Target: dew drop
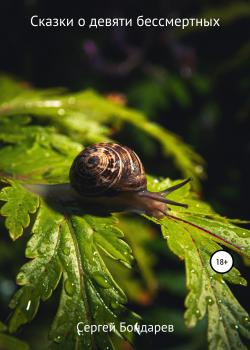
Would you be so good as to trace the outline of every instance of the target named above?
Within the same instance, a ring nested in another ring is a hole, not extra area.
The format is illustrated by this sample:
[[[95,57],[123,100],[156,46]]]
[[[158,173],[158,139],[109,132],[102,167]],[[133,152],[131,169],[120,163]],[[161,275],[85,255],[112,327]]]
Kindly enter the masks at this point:
[[[239,232],[237,233],[239,237],[245,238],[250,236],[248,232]]]
[[[93,278],[97,284],[103,288],[109,288],[110,286],[107,279],[106,279],[102,273],[98,272],[94,272],[93,274]]]
[[[206,297],[207,304],[209,305],[213,305],[214,303],[213,299],[210,297]]]
[[[31,304],[31,300],[29,300],[26,307],[26,310],[29,311]]]
[[[222,316],[219,316],[219,320],[222,321]]]
[[[248,325],[250,322],[250,318],[248,316],[244,316],[246,317],[243,317],[243,322]]]
[[[197,308],[195,312],[197,316],[200,316],[200,310],[198,309]]]
[[[64,283],[64,288],[66,292],[69,296],[72,296],[74,293],[74,283],[70,282],[69,278],[68,280],[67,278]]]
[[[61,116],[65,114],[65,110],[62,108],[60,108],[57,113],[59,113],[57,114]]]
[[[118,301],[113,301],[111,302],[111,306],[114,310],[115,309],[119,308],[119,304]]]
[[[63,250],[63,253],[68,256],[70,253],[70,248],[69,247],[65,247]]]
[[[222,300],[220,299],[218,299],[218,303],[221,304],[222,302]]]
[[[58,335],[58,337],[57,335],[54,339],[53,338],[54,342],[59,343],[62,341],[62,337]]]
[[[233,328],[237,330],[238,328],[239,330],[239,326],[236,324],[232,326],[234,327]]]

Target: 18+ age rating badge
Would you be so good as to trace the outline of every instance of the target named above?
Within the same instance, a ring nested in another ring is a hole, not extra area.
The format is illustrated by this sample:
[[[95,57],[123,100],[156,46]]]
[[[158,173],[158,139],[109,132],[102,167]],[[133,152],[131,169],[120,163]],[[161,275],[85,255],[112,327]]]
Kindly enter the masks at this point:
[[[218,250],[220,251],[217,251],[212,255],[210,260],[210,264],[213,270],[218,273],[226,273],[230,271],[233,266],[233,258],[231,254],[223,250]]]

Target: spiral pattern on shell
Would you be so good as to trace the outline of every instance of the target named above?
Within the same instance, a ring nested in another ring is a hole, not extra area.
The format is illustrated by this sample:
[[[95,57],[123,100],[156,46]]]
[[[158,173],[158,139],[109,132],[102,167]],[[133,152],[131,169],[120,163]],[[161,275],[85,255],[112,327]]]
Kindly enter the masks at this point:
[[[146,179],[143,166],[139,158],[134,151],[125,146],[114,143],[98,143],[90,146],[84,149],[75,159],[70,170],[70,181],[73,188],[80,194],[85,196],[113,195],[119,192],[128,191],[139,191],[146,188]]]

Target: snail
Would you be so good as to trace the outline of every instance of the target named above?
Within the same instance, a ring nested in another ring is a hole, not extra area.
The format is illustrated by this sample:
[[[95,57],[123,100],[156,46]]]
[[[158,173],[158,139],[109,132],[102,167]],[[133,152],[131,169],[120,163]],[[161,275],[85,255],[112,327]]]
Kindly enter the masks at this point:
[[[161,218],[167,215],[168,205],[172,205],[181,206],[187,208],[186,204],[176,202],[166,198],[167,195],[183,186],[189,182],[191,178],[184,181],[161,192],[151,192],[147,190],[147,181],[144,168],[142,162],[134,151],[127,147],[116,143],[98,143],[87,147],[77,155],[73,162],[69,172],[70,183],[65,184],[45,185],[25,185],[28,189],[40,195],[49,201],[55,202],[56,198],[60,203],[69,202],[79,202],[85,208],[105,209],[114,212],[125,211],[130,212],[143,213],[156,218]]]
[[[147,190],[147,181],[144,168],[142,162],[134,151],[127,147],[116,143],[98,143],[85,148],[74,160],[70,170],[69,176],[71,185],[78,195],[89,199],[90,201],[105,205],[116,211],[126,210],[132,212],[144,213],[151,216],[158,218],[164,217],[167,212],[167,204],[185,207],[188,205],[169,200],[164,197],[183,186],[189,182],[191,178],[184,181],[161,192],[151,192]]]

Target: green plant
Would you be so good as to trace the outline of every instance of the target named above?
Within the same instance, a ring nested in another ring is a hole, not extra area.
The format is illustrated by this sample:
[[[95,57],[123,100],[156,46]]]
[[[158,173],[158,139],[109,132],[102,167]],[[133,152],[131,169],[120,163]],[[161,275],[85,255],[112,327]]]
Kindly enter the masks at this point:
[[[116,347],[116,337],[133,341],[133,332],[119,332],[119,322],[135,325],[140,321],[140,317],[126,308],[127,296],[116,282],[111,272],[121,264],[130,269],[135,255],[138,263],[143,261],[143,252],[139,250],[140,242],[129,238],[129,225],[140,225],[124,215],[112,215],[104,217],[91,216],[86,209],[73,204],[63,205],[55,198],[52,203],[26,189],[25,183],[62,183],[68,181],[68,170],[75,155],[88,143],[110,140],[112,131],[127,121],[158,140],[167,154],[171,155],[183,174],[194,176],[198,186],[203,161],[197,154],[175,136],[156,124],[150,122],[140,113],[114,103],[90,91],[73,94],[67,94],[56,90],[40,91],[23,86],[6,77],[2,77],[0,99],[0,139],[2,146],[0,153],[0,168],[3,187],[0,193],[0,199],[3,203],[0,213],[5,218],[5,225],[13,240],[20,238],[27,229],[32,235],[27,244],[25,255],[31,260],[22,266],[17,276],[17,284],[21,286],[10,302],[12,313],[8,322],[8,332],[15,333],[20,327],[33,319],[38,311],[40,302],[49,299],[56,288],[61,287],[60,301],[49,335],[52,348],[81,349],[111,349]],[[168,198],[188,204],[188,209],[171,207],[169,215],[160,220],[143,215],[144,219],[159,225],[171,251],[185,262],[187,287],[189,291],[185,303],[186,309],[184,317],[187,326],[192,327],[208,313],[208,340],[210,349],[246,349],[240,336],[250,338],[250,318],[230,290],[227,282],[246,286],[246,281],[235,267],[224,275],[215,273],[211,268],[209,262],[212,253],[224,246],[246,257],[250,257],[250,232],[236,225],[245,222],[225,218],[214,212],[209,205],[201,201],[188,185],[171,194]],[[76,326],[79,321],[86,325],[114,323],[116,330],[115,335],[103,332],[87,333],[82,336],[77,335]],[[167,179],[157,179],[148,175],[148,186],[150,191],[160,191],[178,182]],[[149,262],[147,268],[139,265],[146,281],[154,281]],[[3,325],[1,337],[9,337]]]

